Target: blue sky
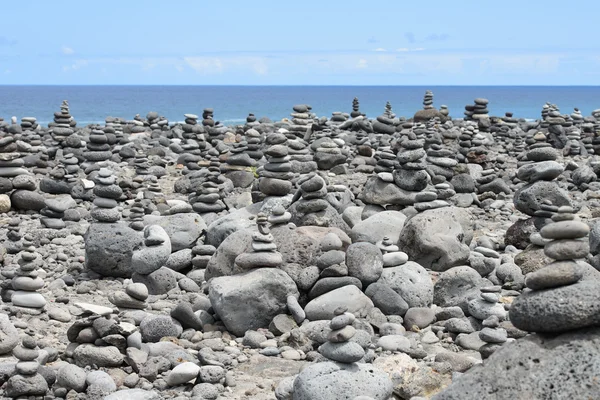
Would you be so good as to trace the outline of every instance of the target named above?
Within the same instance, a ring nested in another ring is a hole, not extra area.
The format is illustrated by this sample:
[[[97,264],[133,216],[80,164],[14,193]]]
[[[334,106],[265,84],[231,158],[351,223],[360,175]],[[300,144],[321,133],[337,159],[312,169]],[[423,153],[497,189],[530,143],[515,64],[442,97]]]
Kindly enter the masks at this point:
[[[600,46],[596,27],[600,6],[597,1],[564,2],[552,0],[456,1],[357,1],[353,0],[251,1],[146,0],[58,1],[4,1],[1,8],[0,41],[0,84],[139,84],[350,85],[600,85]]]

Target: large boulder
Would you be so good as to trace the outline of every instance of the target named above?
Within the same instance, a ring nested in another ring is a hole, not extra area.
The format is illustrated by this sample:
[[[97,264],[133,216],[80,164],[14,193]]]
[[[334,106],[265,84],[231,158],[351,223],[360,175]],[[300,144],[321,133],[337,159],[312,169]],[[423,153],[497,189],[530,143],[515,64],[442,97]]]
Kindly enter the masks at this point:
[[[86,266],[91,270],[103,276],[112,277],[131,277],[132,271],[132,257],[134,250],[143,244],[143,234],[130,228],[124,223],[91,223],[84,237]]]
[[[473,221],[466,210],[454,207],[446,207],[425,211],[418,214],[406,222],[400,236],[398,243],[401,250],[407,253],[410,259],[427,268],[437,271],[443,271],[455,266],[467,263],[470,255],[469,245],[473,236]]]
[[[144,225],[159,225],[166,231],[170,238],[172,251],[175,252],[187,248],[193,247],[200,236],[206,232],[207,227],[203,219],[197,213],[181,213],[168,216],[159,216],[149,215],[144,217]]]
[[[206,230],[206,239],[205,243],[218,247],[228,236],[234,232],[256,226],[256,222],[255,217],[259,210],[254,206],[250,206],[245,208],[239,209],[231,213],[219,218],[211,223]]]
[[[359,222],[353,226],[350,235],[353,242],[358,242],[362,241],[369,242],[374,244],[386,237],[390,238],[393,242],[397,242],[407,217],[402,213],[398,211],[382,211],[366,219]]]
[[[292,229],[288,225],[274,226],[271,231],[279,251],[282,255],[285,264],[293,263],[305,267],[315,265],[316,259],[320,254],[320,241],[329,233],[335,233],[342,241],[345,249],[350,243],[350,239],[346,233],[335,227],[325,227],[309,226]],[[220,276],[232,275],[244,272],[244,270],[234,264],[235,258],[242,253],[251,251],[252,233],[256,225],[252,225],[252,229],[246,229],[235,231],[222,242],[208,263],[205,276],[206,280]]]
[[[517,298],[513,302],[509,312],[510,319],[514,326],[525,331],[549,333],[560,333],[571,330],[600,325],[600,282],[593,280],[585,280],[571,285],[542,290],[524,292]]]
[[[531,216],[534,216],[535,211],[540,210],[542,202],[546,200],[550,201],[555,206],[566,206],[575,207],[575,203],[571,199],[566,191],[560,188],[556,182],[550,181],[538,181],[534,183],[526,185],[516,191],[514,195],[513,201],[517,210]]]
[[[353,400],[361,396],[375,400],[386,400],[391,397],[393,388],[392,382],[387,374],[372,365],[355,363],[347,364],[327,362],[309,365],[295,378],[293,386],[293,400]]]
[[[445,122],[450,119],[448,116],[443,114],[438,110],[434,108],[429,109],[423,109],[418,111],[414,114],[413,119],[416,122],[426,122],[434,118],[439,118],[441,122]]]
[[[452,385],[431,399],[436,400],[522,399],[596,399],[600,390],[600,364],[597,360],[600,356],[600,327],[567,333],[553,337],[538,335],[531,335],[503,346],[489,357],[483,367],[473,368],[453,381]]]
[[[481,288],[487,286],[493,285],[489,280],[482,278],[476,270],[467,266],[457,266],[441,273],[434,287],[434,303],[441,307],[447,307],[458,306],[466,313],[468,309],[468,302],[473,299],[479,297]]]
[[[312,300],[306,305],[305,310],[306,318],[311,321],[332,319],[335,315],[334,312],[339,306],[347,307],[348,312],[355,314],[356,317],[363,318],[367,316],[370,310],[374,308],[373,302],[357,287],[353,285],[347,285],[328,292]]]
[[[377,283],[384,283],[391,288],[397,293],[408,303],[409,307],[427,307],[431,305],[433,301],[434,290],[434,286],[430,276],[427,270],[417,263],[409,261],[400,267],[384,268],[381,276]]]
[[[365,287],[379,279],[383,271],[383,258],[380,249],[374,244],[366,242],[358,242],[350,245],[346,252],[346,264],[348,268],[348,275],[359,279],[363,285]]]
[[[300,202],[295,202],[288,209],[292,216],[290,223],[291,222],[298,226],[308,226],[331,227],[337,228],[348,234],[350,233],[350,228],[343,219],[336,209],[328,203],[326,209],[321,211],[315,212],[305,213],[298,210]]]
[[[418,192],[414,192],[401,189],[394,182],[386,182],[382,180],[377,176],[370,177],[365,184],[363,191],[359,197],[363,202],[370,204],[386,205],[391,204],[409,206],[415,203]]]
[[[238,336],[243,336],[246,331],[262,328],[268,328],[272,320],[276,315],[287,312],[287,296],[299,297],[299,293],[295,283],[286,273],[278,269],[270,268],[262,268],[231,276],[214,278],[210,280],[208,288],[210,301],[215,312],[224,323],[228,331]]]

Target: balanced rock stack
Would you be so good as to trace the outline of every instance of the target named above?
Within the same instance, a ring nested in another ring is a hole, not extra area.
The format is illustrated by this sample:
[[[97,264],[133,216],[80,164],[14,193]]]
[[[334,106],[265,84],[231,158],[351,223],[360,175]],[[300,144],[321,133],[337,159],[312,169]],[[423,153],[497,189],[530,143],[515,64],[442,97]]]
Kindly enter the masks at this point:
[[[573,207],[561,206],[556,214],[552,216],[552,223],[545,225],[540,231],[541,236],[547,241],[544,250],[545,255],[556,261],[528,275],[524,283],[531,291],[525,291],[513,302],[509,313],[510,319],[514,326],[525,331],[556,334],[600,324],[600,316],[596,310],[600,296],[600,285],[597,280],[586,278],[585,266],[577,261],[588,256],[589,250],[589,226],[578,219],[574,214]]]
[[[53,128],[53,134],[60,136],[69,136],[75,131],[73,130],[76,126],[76,122],[70,113],[69,105],[67,100],[63,100],[63,101],[60,107],[60,111],[54,113],[53,124],[49,124],[50,127]],[[61,128],[57,130],[55,128]]]
[[[6,230],[7,228],[6,236],[8,240],[3,245],[6,250],[7,254],[16,254],[22,250],[22,244],[21,239],[23,238],[20,232],[19,225],[21,224],[21,220],[19,216],[15,216],[8,221]]]
[[[434,118],[438,119],[442,122],[448,121],[448,117],[449,112],[447,108],[445,110],[445,114],[443,114],[439,111],[433,106],[433,93],[429,90],[427,90],[424,96],[423,105],[423,109],[416,112],[413,118],[415,122],[424,122],[429,121]]]
[[[454,157],[455,152],[449,149],[443,147],[440,140],[440,143],[432,143],[427,150],[427,155],[426,159],[429,164],[427,170],[432,177],[441,176],[450,181],[454,174],[454,167],[459,163]]]
[[[301,138],[295,138],[286,142],[288,148],[288,152],[292,166],[292,172],[299,174],[304,174],[316,171],[318,168],[317,163],[313,159],[314,157],[310,150],[308,143]]]
[[[246,118],[246,123],[244,129],[247,130],[255,128],[260,125],[260,123],[257,119],[255,115],[253,113],[249,113],[249,114]]]
[[[215,125],[214,116],[214,109],[210,108],[206,108],[203,110],[202,119],[203,117],[202,124],[203,126],[212,127],[216,126]]]
[[[273,208],[271,213],[268,218],[269,224],[273,227],[281,225],[286,225],[290,222],[291,218],[291,214],[280,204],[276,204]]]
[[[329,325],[331,331],[326,338],[329,340],[319,347],[319,352],[328,359],[335,362],[348,364],[358,362],[365,356],[365,352],[361,345],[351,340],[355,336],[356,330],[352,325],[356,319],[354,314],[347,312],[347,307],[339,307],[334,312],[335,317],[331,321]]]
[[[262,139],[261,135],[257,130],[253,129],[249,129],[246,131],[247,143],[247,147],[246,154],[251,158],[256,161],[261,160],[263,156],[262,145]]]
[[[198,133],[198,115],[187,113],[189,114],[184,114],[184,119],[185,117],[184,123],[182,126],[183,131],[186,133],[190,134],[194,133]]]
[[[385,181],[388,182],[393,182],[393,178],[391,174],[399,165],[398,164],[396,156],[388,145],[384,147],[380,147],[375,154],[376,164],[374,171],[376,173],[386,173],[390,175],[379,176]]]
[[[326,199],[327,189],[324,179],[315,173],[301,177],[298,181],[300,191],[295,196],[297,197],[301,196],[301,199],[291,205],[289,210],[293,217],[292,221],[298,226],[313,225],[310,221],[320,219],[316,217],[317,213],[321,213],[326,210],[330,206]],[[325,223],[325,220],[313,221],[315,225]],[[322,226],[329,226],[327,225],[319,225]]]
[[[586,148],[582,142],[581,134],[580,125],[578,125],[569,127],[566,131],[567,142],[563,150],[563,154],[572,156],[579,155],[587,156]]]
[[[330,120],[334,125],[338,125],[347,121],[348,119],[348,114],[345,114],[341,112],[333,112],[331,117]]]
[[[64,221],[65,213],[67,209],[76,207],[76,203],[70,195],[60,195],[54,198],[45,200],[45,207],[39,211],[43,217],[39,219],[46,228],[55,229],[63,229],[66,225]]]
[[[258,169],[259,177],[259,190],[266,196],[284,196],[290,193],[292,189],[292,184],[291,180],[293,176],[291,169],[289,150],[286,144],[287,138],[281,132],[267,136],[266,142],[269,146],[265,152],[267,159],[267,164]]]
[[[292,123],[289,128],[290,131],[299,136],[304,137],[309,130],[313,121],[313,116],[311,112],[312,108],[310,105],[304,104],[301,104],[293,106],[293,111],[291,114],[292,119],[291,122]]]
[[[83,156],[87,162],[91,163],[103,161],[110,159],[112,156],[111,147],[108,143],[108,139],[105,133],[102,129],[93,129],[89,137],[89,141],[86,145],[86,150],[83,154]]]
[[[567,193],[559,187],[557,183],[552,181],[558,177],[564,170],[563,166],[556,161],[558,156],[556,150],[554,150],[550,144],[546,142],[546,137],[542,132],[538,132],[534,136],[535,143],[531,146],[526,154],[527,162],[520,162],[517,172],[517,178],[528,183],[515,192],[513,200],[516,208],[520,211],[531,216],[535,216],[537,211],[540,211],[541,200],[546,199],[556,206],[572,206],[571,200]]]
[[[481,341],[487,343],[479,349],[480,352],[484,358],[488,357],[504,343],[508,340],[508,335],[506,330],[499,325],[506,317],[506,312],[503,305],[500,301],[501,287],[499,286],[481,287],[480,298],[472,300],[469,304],[469,311],[474,311],[474,317],[480,319],[483,327],[478,335]]]
[[[547,123],[548,133],[548,140],[555,148],[562,149],[566,146],[568,140],[566,136],[565,129],[565,125],[567,125],[566,118],[561,114],[559,109],[556,105],[552,105],[549,109],[548,115],[545,121]]]
[[[10,398],[35,398],[44,396],[48,390],[48,384],[45,378],[39,373],[40,365],[38,359],[40,352],[37,348],[37,342],[32,336],[24,336],[20,345],[13,349],[13,355],[18,361],[15,367],[15,374],[9,378],[5,388],[5,395]]]
[[[128,218],[130,222],[129,227],[137,231],[140,231],[144,229],[143,216],[144,218],[145,212],[144,207],[142,203],[142,197],[141,192],[134,200],[133,204],[129,210],[129,216]]]
[[[594,132],[594,127],[592,123],[586,123],[581,125],[582,129],[582,139],[581,141],[585,150],[584,154],[591,155],[596,154],[594,148],[593,141],[595,137]]]
[[[116,183],[116,178],[113,174],[112,171],[106,168],[101,168],[98,172],[97,176],[95,179],[95,185],[93,190],[96,197],[93,202],[93,206],[90,213],[93,219],[99,222],[110,223],[116,222],[121,218],[121,214],[118,208],[118,201],[121,197],[123,193],[122,189]]]
[[[360,112],[360,105],[359,101],[357,97],[355,97],[352,102],[352,111],[350,115],[352,118],[356,118],[360,116],[364,116],[364,114]]]
[[[148,169],[150,168],[150,164],[148,158],[144,152],[140,150],[136,153],[134,161],[134,166],[136,170],[136,175],[148,175],[149,173]]]
[[[340,394],[349,399],[362,399],[387,400],[392,394],[393,385],[387,374],[370,364],[357,363],[365,356],[365,352],[361,345],[351,340],[356,334],[356,330],[352,325],[356,319],[354,314],[347,312],[347,307],[338,307],[334,312],[334,317],[330,322],[329,327],[331,331],[327,337],[327,341],[318,348],[319,352],[330,361],[313,364],[305,368],[295,379],[292,387],[293,399],[297,400],[324,399],[340,398]]]
[[[386,268],[396,267],[405,264],[408,260],[408,255],[400,250],[398,246],[394,244],[392,240],[388,237],[384,236],[382,240],[376,244],[382,253],[383,257],[383,267]]]
[[[149,225],[144,228],[143,234],[144,236],[144,245],[133,252],[131,260],[132,278],[133,282],[138,283],[142,283],[147,287],[149,294],[156,295],[165,293],[177,286],[177,282],[173,274],[173,271],[165,267],[171,253],[172,248],[169,236],[161,226],[157,225]]]
[[[320,142],[319,147],[317,147],[314,155],[314,159],[317,164],[319,170],[329,170],[337,165],[344,164],[347,158],[343,153],[342,155],[342,150],[339,146],[335,141],[330,139],[327,139]],[[342,139],[336,139],[339,141]]]
[[[394,134],[396,131],[395,120],[395,115],[392,110],[392,107],[389,101],[386,104],[385,109],[383,114],[377,117],[376,121],[372,125],[375,133],[386,134]]]
[[[147,287],[142,283],[131,283],[126,286],[125,291],[111,291],[107,297],[110,303],[121,309],[145,309],[147,306],[146,301],[149,295]]]
[[[23,308],[25,313],[32,314],[38,314],[42,312],[46,304],[46,300],[42,294],[36,292],[44,287],[44,280],[39,275],[39,271],[43,265],[43,262],[40,255],[36,252],[34,247],[30,245],[23,250],[20,254],[20,258],[18,261],[19,267],[15,271],[15,275],[12,280],[11,284],[14,291],[12,294],[11,299],[13,306]]]
[[[221,176],[220,163],[216,157],[207,156],[209,157],[208,175],[193,196],[191,196],[190,201],[194,211],[201,214],[212,213],[218,213],[224,210],[227,207],[221,198],[220,178]]]
[[[39,125],[37,123],[37,119],[34,117],[24,117],[22,118],[21,119],[21,127],[23,132],[29,131],[33,131],[37,129]]]
[[[256,217],[257,231],[252,234],[252,252],[242,253],[235,258],[235,264],[243,270],[247,270],[259,268],[279,268],[283,263],[283,258],[281,253],[277,251],[277,245],[273,242],[274,238],[269,229],[267,216],[260,212]]]
[[[393,175],[395,184],[401,189],[418,195],[422,201],[432,196],[431,192],[423,192],[424,194],[418,193],[424,191],[430,182],[430,177],[426,170],[427,165],[426,158],[426,153],[423,148],[424,144],[424,140],[419,140],[413,131],[406,136],[406,140],[401,142],[401,150],[397,153],[398,168],[394,170]],[[414,201],[419,201],[414,197]]]

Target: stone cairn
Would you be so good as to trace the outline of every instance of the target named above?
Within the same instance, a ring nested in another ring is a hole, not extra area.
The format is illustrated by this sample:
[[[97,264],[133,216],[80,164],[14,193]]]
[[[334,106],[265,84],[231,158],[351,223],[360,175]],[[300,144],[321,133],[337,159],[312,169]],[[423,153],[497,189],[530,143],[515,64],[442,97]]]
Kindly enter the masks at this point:
[[[348,114],[340,112],[333,112],[331,117],[330,120],[334,125],[339,125],[347,121],[349,117]]]
[[[397,131],[394,123],[395,115],[392,110],[391,102],[387,101],[385,106],[384,113],[376,118],[376,120],[373,124],[373,129],[375,133],[386,134],[393,134]]]
[[[73,118],[70,113],[68,101],[64,100],[61,105],[59,112],[54,113],[54,122],[48,125],[52,128],[52,136],[56,142],[61,143],[74,133],[74,129],[76,126],[76,122]]]
[[[113,223],[117,221],[121,218],[121,214],[118,208],[118,201],[121,197],[123,193],[121,188],[116,183],[116,178],[113,174],[112,171],[106,168],[101,168],[95,180],[95,185],[93,190],[96,197],[93,202],[93,206],[90,213],[93,219],[98,222]]]
[[[14,291],[11,296],[11,301],[14,306],[24,310],[27,314],[38,314],[42,312],[46,304],[46,301],[43,295],[36,292],[44,286],[44,280],[39,275],[39,271],[43,265],[41,257],[35,250],[31,243],[23,243],[27,245],[20,254],[20,259],[18,260],[19,268],[16,269],[11,284]]]
[[[593,141],[595,137],[594,132],[594,127],[592,123],[585,123],[581,125],[582,131],[582,138],[581,142],[583,146],[585,153],[583,154],[591,155],[596,154],[594,148]]]
[[[265,152],[267,159],[267,164],[258,169],[259,179],[259,190],[266,196],[284,196],[290,193],[292,189],[292,182],[293,174],[291,171],[291,166],[289,152],[287,145],[287,138],[281,133],[268,135],[265,143],[269,146]]]
[[[281,204],[277,204],[272,210],[270,216],[269,214],[268,220],[269,224],[273,227],[282,225],[286,225],[290,222],[291,218],[291,213],[288,212]]]
[[[198,115],[187,113],[189,114],[184,114],[184,118],[185,118],[183,126],[182,124],[182,129],[185,134],[187,134],[187,138],[191,138],[193,134],[198,133],[198,119]],[[186,137],[185,135],[183,136]]]
[[[206,127],[213,127],[215,126],[214,115],[214,109],[210,108],[206,108],[203,110],[202,119],[202,125]]]
[[[8,254],[17,254],[22,248],[22,244],[21,240],[23,237],[20,232],[19,225],[21,224],[21,220],[19,216],[15,216],[8,221],[7,231],[6,236],[8,241],[4,243],[4,247]]]
[[[324,179],[318,175],[313,173],[302,177],[298,180],[300,191],[296,195],[296,197],[302,197],[293,205],[297,214],[304,216],[299,220],[304,220],[313,216],[320,212],[324,211],[328,208],[329,204],[326,199],[327,189]],[[303,226],[305,224],[300,222],[299,226]],[[292,215],[296,214],[294,211]]]
[[[208,156],[209,165],[208,168],[208,174],[195,193],[190,199],[193,210],[201,214],[212,213],[218,213],[226,209],[226,205],[222,200],[221,188],[220,187],[221,172],[220,163],[217,157]]]
[[[434,98],[433,94],[431,90],[427,90],[424,96],[423,104],[423,108],[426,110],[435,108],[433,106],[433,98]]]
[[[40,365],[38,361],[40,354],[36,340],[31,336],[27,335],[22,338],[21,344],[13,349],[12,354],[18,361],[15,367],[15,374],[8,379],[5,389],[5,395],[10,398],[27,398],[40,396],[44,396],[48,390],[48,384],[45,378],[39,373]]]
[[[131,283],[126,286],[124,291],[111,291],[108,295],[109,302],[121,309],[145,309],[147,306],[146,301],[149,296],[147,287],[142,283]]]
[[[426,160],[426,153],[423,148],[424,144],[423,140],[418,140],[415,133],[411,132],[406,136],[406,140],[401,142],[401,149],[397,155],[398,167],[394,170],[393,175],[395,184],[401,189],[409,192],[413,192],[417,195],[424,190],[430,182],[430,177],[426,170],[427,165]]]
[[[133,271],[132,278],[133,282],[142,283],[147,287],[149,294],[164,294],[160,291],[167,291],[177,286],[177,282],[168,269],[164,267],[167,263],[172,249],[170,238],[163,228],[158,225],[149,225],[144,228],[143,234],[144,236],[144,246],[134,251],[132,257],[132,262],[131,266]],[[166,269],[169,273],[162,273],[162,269]],[[156,281],[162,281],[159,286],[155,284]]]
[[[376,163],[377,163],[373,171],[378,174],[383,173],[390,175],[379,175],[381,179],[387,182],[393,182],[392,172],[399,167],[396,156],[393,151],[388,145],[384,147],[379,147],[375,155]]]
[[[405,264],[408,260],[408,255],[400,250],[398,246],[394,244],[392,240],[388,237],[384,236],[381,241],[378,242],[377,245],[380,250],[382,254],[383,260],[383,267],[386,268],[396,267]]]
[[[365,356],[365,352],[361,345],[350,340],[355,336],[356,330],[352,325],[356,318],[354,314],[347,312],[347,307],[339,307],[334,312],[334,316],[329,325],[331,331],[327,337],[327,342],[321,345],[318,350],[321,355],[330,360],[335,362],[347,364],[355,363],[359,361]]]
[[[37,129],[39,125],[37,123],[37,119],[34,117],[25,117],[21,118],[21,126],[23,133],[24,133],[28,131],[33,131]]]
[[[144,207],[142,201],[142,196],[140,192],[136,197],[129,211],[129,216],[128,218],[130,222],[129,227],[137,231],[140,231],[144,229],[143,216],[144,218],[145,212]]]
[[[258,122],[256,117],[253,113],[249,113],[249,114],[246,118],[246,123],[244,127],[244,130],[254,129],[255,128],[260,125],[260,124],[259,120]]]
[[[313,122],[312,106],[305,104],[301,104],[293,106],[293,111],[291,114],[291,124],[288,130],[296,135],[304,138],[309,131]]]
[[[360,112],[360,105],[359,101],[357,97],[355,97],[352,102],[352,111],[350,115],[352,118],[356,118],[360,116],[364,116],[364,114]]]
[[[522,293],[512,304],[509,314],[511,322],[518,328],[530,332],[557,334],[598,324],[598,316],[595,310],[598,286],[596,281],[583,279],[585,269],[576,261],[588,257],[589,249],[589,226],[577,218],[572,207],[562,205],[552,217],[552,222],[544,226],[540,231],[540,235],[545,241],[544,254],[555,261],[540,269],[526,276],[525,285],[531,290]],[[551,307],[546,302],[552,302]]]
[[[347,158],[343,153],[338,142],[337,144],[335,140],[328,139],[324,139],[315,150],[314,159],[317,164],[319,170],[329,170],[337,165],[344,164]],[[338,141],[341,139],[337,139]]]
[[[477,302],[471,302],[469,310],[478,308],[477,314],[480,315],[475,317],[482,320],[482,328],[478,335],[481,341],[487,343],[479,349],[483,358],[487,358],[508,340],[508,334],[506,330],[499,325],[506,317],[506,313],[503,305],[500,301],[501,286],[490,286],[481,288],[480,297]]]
[[[256,219],[257,231],[252,234],[252,252],[242,253],[235,258],[235,265],[244,270],[259,268],[279,268],[283,263],[283,258],[281,253],[277,251],[277,246],[274,242],[273,236],[270,232],[268,225],[268,217],[263,213],[259,213]]]
[[[102,129],[93,129],[89,137],[89,141],[86,145],[86,150],[83,154],[83,156],[88,163],[94,163],[108,160],[112,157],[112,153],[110,144],[108,144],[108,139],[105,133]]]
[[[247,147],[246,154],[251,158],[256,161],[261,160],[264,155],[262,149],[262,139],[261,135],[256,129],[250,129],[246,131],[247,143]]]

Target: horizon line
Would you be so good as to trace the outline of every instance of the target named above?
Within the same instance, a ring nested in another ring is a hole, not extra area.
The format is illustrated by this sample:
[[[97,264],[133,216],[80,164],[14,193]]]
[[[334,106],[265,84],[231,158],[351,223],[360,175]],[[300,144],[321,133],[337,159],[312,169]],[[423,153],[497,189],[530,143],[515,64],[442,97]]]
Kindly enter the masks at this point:
[[[36,83],[30,84],[16,83],[4,84],[0,83],[0,87],[19,86],[59,86],[66,87],[93,86],[172,86],[205,87],[426,87],[430,86],[441,87],[600,87],[600,84],[592,84],[588,85],[576,84],[485,84],[391,84],[321,84],[266,84],[262,85],[250,84],[161,84],[115,84],[111,83],[101,84],[94,83],[78,84],[40,84]]]

